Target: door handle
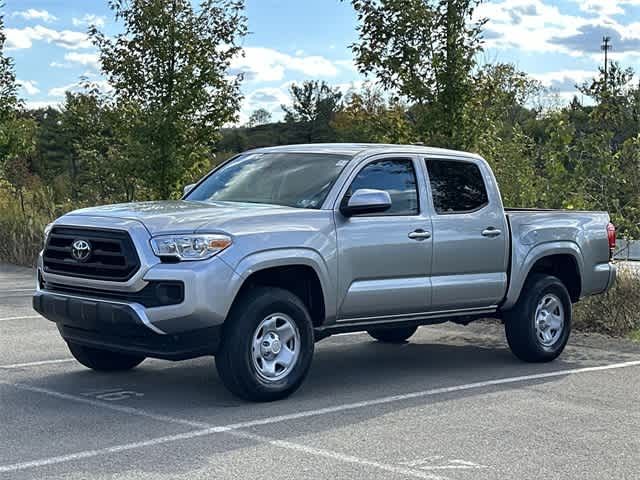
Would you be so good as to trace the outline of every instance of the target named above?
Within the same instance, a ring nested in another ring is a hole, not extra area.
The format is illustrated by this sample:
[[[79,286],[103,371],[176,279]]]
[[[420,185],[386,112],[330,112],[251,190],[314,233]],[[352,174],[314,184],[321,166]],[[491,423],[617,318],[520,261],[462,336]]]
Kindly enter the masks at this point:
[[[494,227],[489,227],[482,231],[482,235],[486,237],[496,237],[502,234],[502,231]]]
[[[418,229],[408,234],[408,238],[415,240],[419,240],[417,241],[428,239],[431,237],[431,233],[427,231],[420,229]]]

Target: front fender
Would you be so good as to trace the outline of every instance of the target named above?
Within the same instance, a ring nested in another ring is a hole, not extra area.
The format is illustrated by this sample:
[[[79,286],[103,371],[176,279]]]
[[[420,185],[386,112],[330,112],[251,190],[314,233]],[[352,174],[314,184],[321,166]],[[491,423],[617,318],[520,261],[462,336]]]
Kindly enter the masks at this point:
[[[584,267],[583,256],[579,247],[576,243],[569,241],[545,242],[536,246],[525,252],[516,250],[513,255],[511,266],[511,273],[509,286],[505,300],[501,308],[508,309],[514,306],[520,295],[525,282],[531,270],[537,261],[545,257],[553,255],[566,254],[571,255],[575,260],[579,270],[580,278],[583,278]]]
[[[325,307],[326,318],[330,320],[336,317],[336,285],[334,276],[322,256],[316,250],[305,248],[278,248],[258,252],[250,254],[240,260],[237,264],[235,268],[236,273],[242,277],[243,281],[247,279],[253,273],[269,268],[286,266],[301,265],[312,267],[319,279],[322,290]]]

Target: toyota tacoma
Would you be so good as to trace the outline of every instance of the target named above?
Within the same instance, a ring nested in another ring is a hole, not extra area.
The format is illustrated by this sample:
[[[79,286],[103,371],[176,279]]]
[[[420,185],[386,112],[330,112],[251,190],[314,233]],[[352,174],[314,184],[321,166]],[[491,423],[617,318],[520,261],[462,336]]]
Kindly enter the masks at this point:
[[[176,360],[212,355],[221,381],[237,396],[257,402],[285,398],[301,385],[311,365],[315,341],[343,332],[366,331],[378,342],[405,342],[419,326],[450,321],[465,324],[475,319],[491,317],[502,319],[511,351],[526,362],[550,362],[562,352],[571,333],[572,305],[585,296],[602,293],[613,284],[617,272],[611,256],[616,232],[606,212],[504,209],[495,178],[487,162],[476,154],[417,146],[359,144],[319,144],[262,148],[240,154],[223,163],[196,184],[187,187],[181,200],[120,204],[77,210],[62,216],[46,228],[44,248],[37,261],[37,290],[32,301],[36,312],[56,323],[74,358],[93,370],[131,370],[147,357]]]

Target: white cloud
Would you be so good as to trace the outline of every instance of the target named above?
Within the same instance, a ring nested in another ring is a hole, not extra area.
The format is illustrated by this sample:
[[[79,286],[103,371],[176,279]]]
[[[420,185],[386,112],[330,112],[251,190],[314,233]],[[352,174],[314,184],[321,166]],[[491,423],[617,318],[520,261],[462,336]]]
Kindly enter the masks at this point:
[[[625,13],[624,7],[628,5],[631,6],[640,6],[640,0],[574,0],[578,5],[581,11],[605,16],[620,15]]]
[[[55,68],[70,68],[73,66],[69,63],[64,63],[55,61],[51,61],[53,62],[50,62],[49,66]]]
[[[575,92],[575,85],[579,85],[595,76],[596,72],[592,70],[561,70],[551,72],[530,74],[531,76],[541,82],[544,86],[549,87],[561,92]]]
[[[60,108],[60,102],[58,101],[29,101],[29,100],[25,102],[25,106],[29,109],[38,109],[42,108],[45,109],[49,107],[55,108],[58,109]]]
[[[565,37],[576,34],[581,26],[585,24],[586,18],[562,14],[557,7],[546,4],[541,0],[504,0],[500,2],[482,3],[476,10],[477,17],[489,19],[485,31],[485,38],[489,47],[500,48],[516,48],[524,51],[547,52],[555,52],[565,50],[560,46],[552,43],[551,39],[557,37]]]
[[[244,99],[240,113],[240,123],[245,124],[252,112],[260,108],[264,108],[272,114],[274,120],[282,119],[283,113],[280,107],[282,104],[286,104],[290,102],[289,92],[288,94],[289,82],[277,87],[269,87],[259,88],[247,94]]]
[[[64,97],[66,91],[73,92],[78,92],[83,90],[83,84],[79,81],[72,83],[68,84],[58,87],[51,88],[48,92],[48,96],[53,97]],[[106,80],[99,80],[97,81],[93,81],[92,84],[104,93],[112,92],[113,88]]]
[[[85,26],[94,25],[97,27],[103,27],[105,24],[105,17],[92,14],[86,14],[80,18],[75,18],[77,17],[72,18],[72,22],[74,26]]]
[[[502,0],[497,2],[484,2],[476,10],[477,18],[489,18],[484,34],[488,47],[499,48],[513,48],[525,52],[534,52],[543,53],[552,52],[566,54],[576,57],[598,52],[603,34],[611,36],[618,49],[628,56],[640,51],[640,24],[632,23],[626,26],[609,15],[624,12],[623,5],[640,5],[640,0],[595,0],[579,1],[582,10],[591,14],[583,16],[563,13],[554,3],[541,0]]]
[[[236,57],[233,61],[231,66],[233,72],[244,73],[246,81],[256,81],[267,82],[284,80],[285,72],[289,71],[303,74],[310,77],[332,77],[338,75],[338,69],[331,61],[321,56],[292,56],[270,48],[260,47],[245,47],[245,57]]]
[[[61,47],[72,50],[91,47],[91,42],[87,34],[82,32],[66,30],[58,31],[39,25],[32,27],[28,27],[20,29],[10,28],[6,29],[7,41],[7,49],[27,49],[32,47],[34,41],[44,41],[48,43],[53,43]]]
[[[24,80],[17,79],[16,84],[20,86],[25,92],[28,95],[35,95],[39,93],[40,89],[36,87],[37,83],[36,81]]]
[[[350,60],[338,60],[334,61],[335,65],[336,65],[346,70],[357,72],[357,68],[353,60],[349,59]]]
[[[57,17],[56,17],[45,10],[39,10],[31,8],[24,11],[18,11],[13,13],[12,16],[16,17],[20,17],[26,20],[40,20],[49,23],[57,20]]]
[[[99,55],[96,53],[88,53],[70,52],[66,54],[65,53],[64,58],[67,62],[76,63],[84,66],[88,66],[96,69],[100,69],[100,64]]]
[[[48,96],[53,97],[63,97],[67,91],[74,91],[79,90],[80,86],[77,81],[73,83],[69,84],[58,87],[51,88],[48,92]]]

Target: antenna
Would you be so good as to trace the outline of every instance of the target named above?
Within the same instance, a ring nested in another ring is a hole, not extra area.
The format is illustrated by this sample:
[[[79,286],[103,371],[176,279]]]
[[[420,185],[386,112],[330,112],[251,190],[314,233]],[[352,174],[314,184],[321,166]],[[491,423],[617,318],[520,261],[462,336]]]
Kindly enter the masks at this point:
[[[603,36],[603,43],[601,46],[601,50],[604,51],[604,89],[606,90],[608,83],[608,53],[612,47],[610,43],[612,37],[608,36]]]

